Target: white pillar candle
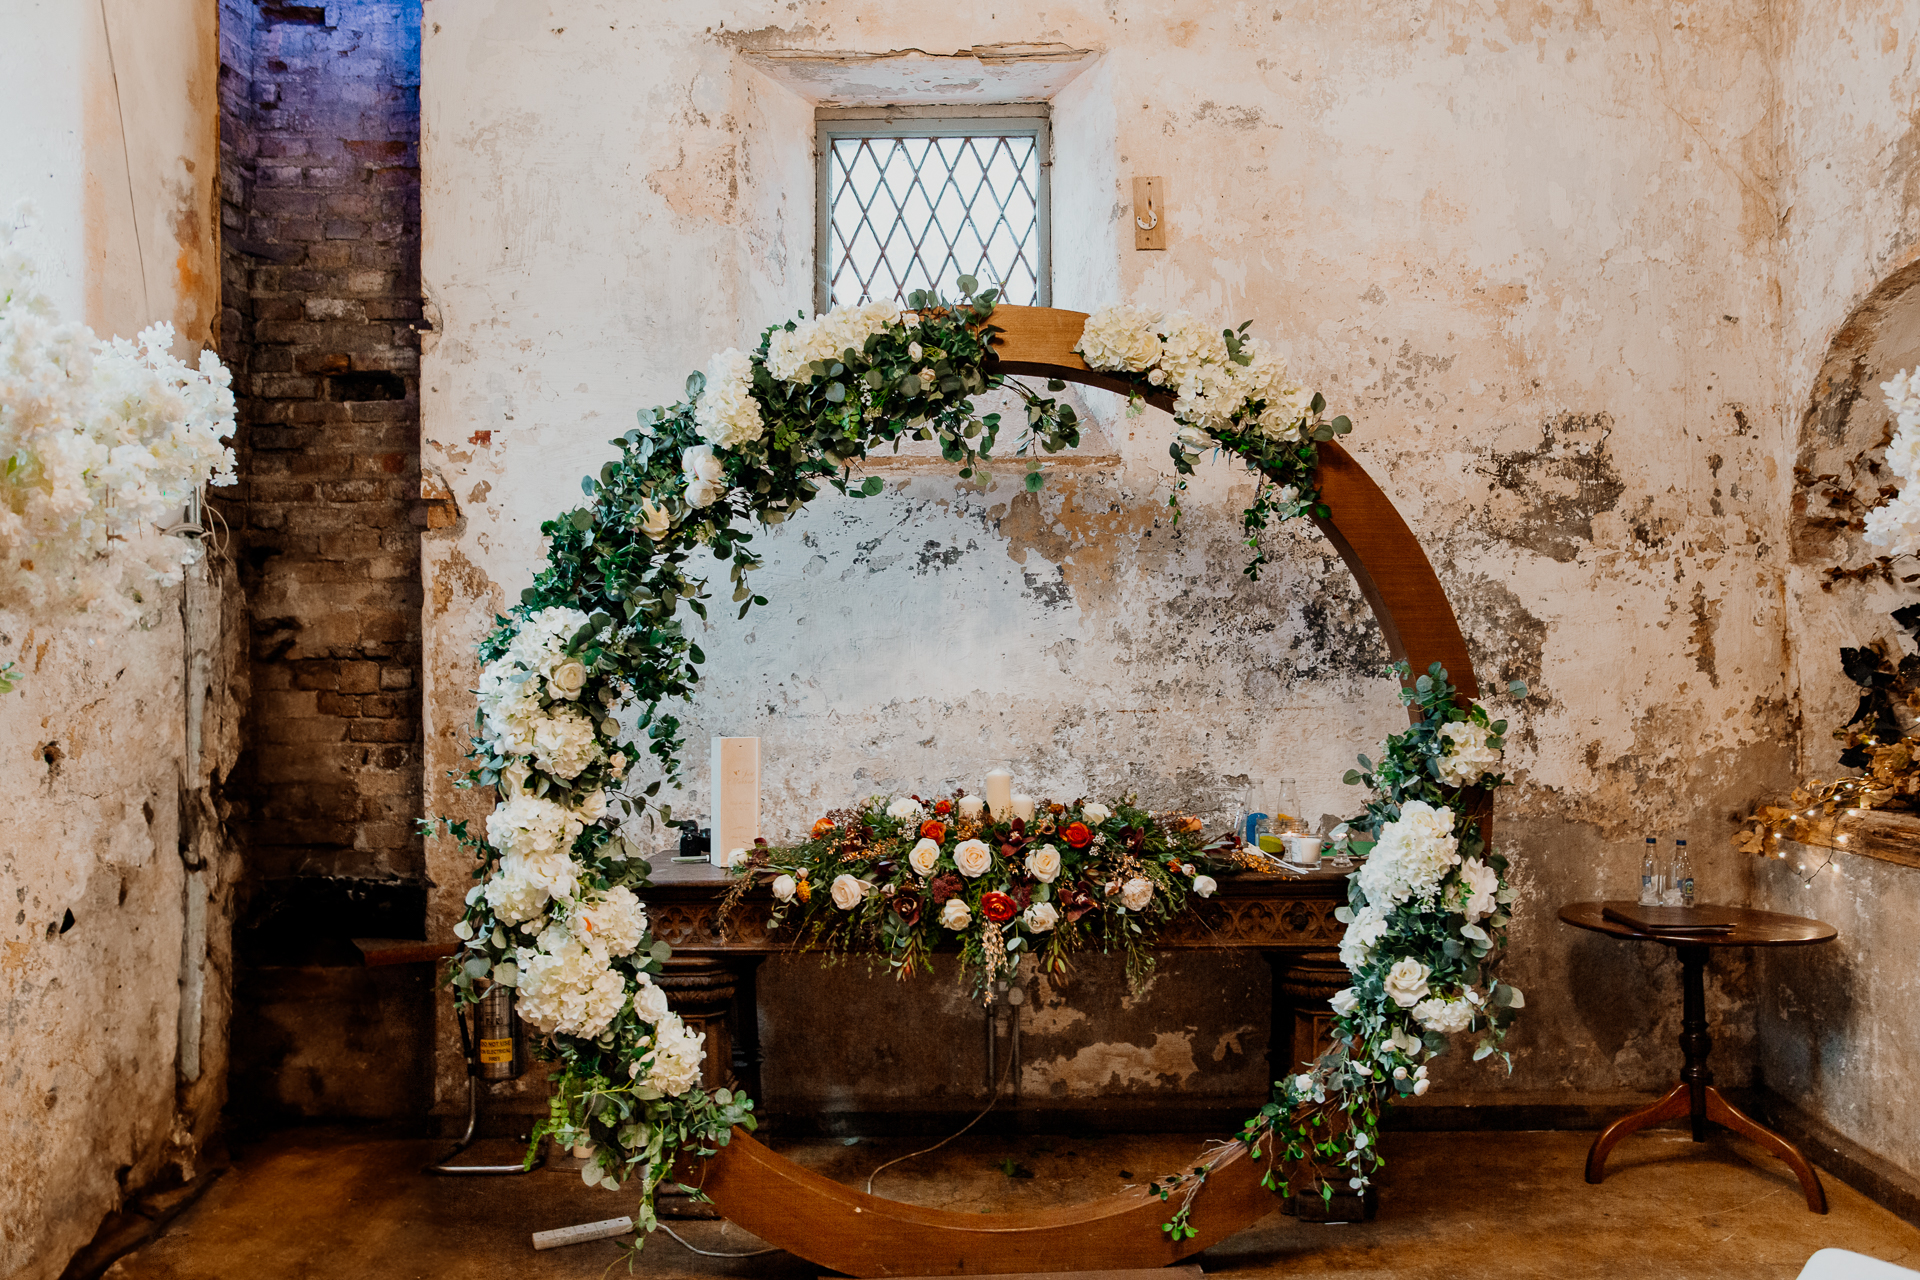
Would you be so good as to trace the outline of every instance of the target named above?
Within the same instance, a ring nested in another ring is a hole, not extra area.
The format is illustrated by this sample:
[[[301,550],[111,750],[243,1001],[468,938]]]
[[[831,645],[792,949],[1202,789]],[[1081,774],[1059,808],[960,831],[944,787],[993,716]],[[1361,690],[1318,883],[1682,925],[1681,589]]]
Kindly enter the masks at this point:
[[[980,796],[972,795],[964,795],[958,801],[956,806],[960,816],[968,820],[977,820],[981,813],[984,803]]]
[[[1010,800],[1012,816],[1026,822],[1032,822],[1036,809],[1036,802],[1031,796],[1023,795],[1013,795]]]
[[[1006,821],[1010,816],[1012,774],[1004,767],[996,767],[987,774],[984,786],[985,802],[994,821]]]

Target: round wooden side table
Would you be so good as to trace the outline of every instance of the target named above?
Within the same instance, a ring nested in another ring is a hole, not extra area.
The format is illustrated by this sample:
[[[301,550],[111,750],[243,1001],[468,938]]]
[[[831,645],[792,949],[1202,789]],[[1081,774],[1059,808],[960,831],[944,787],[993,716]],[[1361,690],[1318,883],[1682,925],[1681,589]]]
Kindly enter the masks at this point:
[[[1732,907],[1702,908],[1732,927],[1723,932],[1687,934],[1645,932],[1604,915],[1605,908],[1628,909],[1635,905],[1629,901],[1570,903],[1558,915],[1564,923],[1624,940],[1657,942],[1675,949],[1683,967],[1683,1019],[1680,1040],[1685,1062],[1679,1083],[1660,1100],[1613,1122],[1595,1139],[1588,1156],[1585,1177],[1589,1184],[1601,1183],[1607,1156],[1619,1141],[1638,1130],[1684,1115],[1690,1115],[1693,1141],[1703,1141],[1709,1121],[1749,1137],[1789,1165],[1798,1178],[1811,1212],[1827,1213],[1825,1193],[1816,1172],[1794,1144],[1750,1118],[1726,1100],[1712,1084],[1713,1075],[1705,1063],[1712,1045],[1705,1008],[1704,973],[1712,947],[1804,946],[1829,941],[1838,936],[1835,927],[1810,918]]]

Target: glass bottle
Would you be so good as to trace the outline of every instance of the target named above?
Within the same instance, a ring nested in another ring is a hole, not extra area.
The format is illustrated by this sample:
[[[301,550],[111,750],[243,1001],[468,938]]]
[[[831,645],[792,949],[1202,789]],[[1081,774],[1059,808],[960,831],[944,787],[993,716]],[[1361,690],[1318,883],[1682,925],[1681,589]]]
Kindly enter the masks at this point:
[[[1675,843],[1675,849],[1671,869],[1671,881],[1680,896],[1680,906],[1691,907],[1695,905],[1695,879],[1686,840],[1678,839]]]
[[[1659,875],[1656,856],[1656,838],[1650,836],[1645,839],[1645,851],[1641,870],[1640,905],[1657,905],[1660,900]]]

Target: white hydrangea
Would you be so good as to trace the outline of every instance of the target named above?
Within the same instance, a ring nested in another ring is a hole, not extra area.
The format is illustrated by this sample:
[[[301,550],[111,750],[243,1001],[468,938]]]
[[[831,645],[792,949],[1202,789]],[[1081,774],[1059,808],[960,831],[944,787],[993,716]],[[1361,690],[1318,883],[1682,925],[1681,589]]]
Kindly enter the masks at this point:
[[[1370,905],[1359,911],[1348,925],[1340,943],[1339,954],[1342,962],[1351,972],[1358,972],[1372,961],[1376,945],[1386,936],[1388,924],[1385,912],[1378,907]]]
[[[515,925],[538,919],[544,912],[551,895],[545,882],[539,882],[524,875],[500,873],[491,878],[484,884],[483,895],[495,919],[504,924]]]
[[[1427,1030],[1450,1035],[1469,1029],[1477,1011],[1474,1005],[1463,999],[1452,1000],[1435,997],[1418,1002],[1412,1009],[1413,1017]]]
[[[1493,913],[1498,907],[1499,877],[1495,870],[1479,859],[1469,858],[1463,862],[1456,890],[1459,907],[1469,923],[1473,923]]]
[[[705,374],[706,384],[695,405],[696,424],[703,438],[722,449],[731,449],[762,438],[765,428],[759,404],[752,392],[752,358],[734,348],[712,356]]]
[[[889,303],[872,302],[864,304],[842,306],[813,319],[799,321],[793,330],[777,329],[769,336],[767,366],[774,378],[803,385],[813,377],[810,366],[813,362],[839,360],[847,349],[862,350],[867,339],[874,334],[884,332],[900,319],[898,310]]]
[[[488,816],[486,822],[488,842],[507,857],[532,858],[568,853],[574,838],[585,828],[580,816],[553,799],[523,792],[501,801]]]
[[[1886,450],[1887,466],[1903,481],[1900,491],[1887,502],[1865,513],[1865,541],[1889,549],[1895,556],[1920,551],[1920,494],[1906,484],[1920,471],[1920,368],[1911,373],[1904,369],[1880,386],[1887,406],[1896,418],[1896,431]]]
[[[587,615],[578,609],[550,606],[524,620],[504,653],[483,668],[477,690],[484,735],[503,754],[515,757],[534,754],[534,734],[543,713],[548,686],[558,669],[571,661],[566,654],[566,643],[587,621]]]
[[[551,926],[540,934],[536,948],[520,948],[516,953],[520,1015],[543,1031],[591,1039],[601,1034],[627,1003],[626,979],[610,968],[606,950],[582,942],[562,926]]]
[[[1158,334],[1159,315],[1149,309],[1128,304],[1116,304],[1101,309],[1089,317],[1078,342],[1073,349],[1084,357],[1092,369],[1107,371],[1145,372],[1161,358],[1161,346]]]
[[[0,460],[0,608],[36,613],[87,612],[131,617],[130,592],[147,581],[175,584],[199,553],[198,541],[163,533],[176,524],[198,486],[234,484],[234,453],[221,442],[233,434],[234,403],[228,373],[211,351],[201,351],[196,369],[172,357],[175,333],[168,323],[149,327],[135,340],[99,340],[83,323],[62,323],[50,297],[39,287],[37,267],[15,235],[31,216],[24,207],[0,228]]]
[[[1356,878],[1369,904],[1386,912],[1413,898],[1431,904],[1450,870],[1460,862],[1457,837],[1453,834],[1454,814],[1450,808],[1410,800],[1403,806],[1400,818],[1386,825]]]
[[[575,910],[573,918],[575,926],[595,943],[605,948],[609,955],[619,957],[631,954],[647,930],[647,915],[637,896],[626,886],[614,886],[590,904]]]
[[[639,1074],[641,1063],[638,1059],[629,1068],[641,1085],[641,1096],[677,1096],[699,1083],[704,1060],[704,1034],[688,1031],[679,1015],[668,1012],[655,1025],[652,1059],[643,1077]]]
[[[1438,733],[1444,744],[1444,753],[1438,761],[1438,771],[1441,780],[1448,785],[1459,787],[1473,786],[1483,778],[1499,774],[1503,752],[1488,745],[1489,730],[1470,721],[1456,721],[1444,725]]]
[[[539,768],[557,778],[571,780],[602,756],[594,720],[586,711],[571,705],[559,705],[531,722],[532,753]]]

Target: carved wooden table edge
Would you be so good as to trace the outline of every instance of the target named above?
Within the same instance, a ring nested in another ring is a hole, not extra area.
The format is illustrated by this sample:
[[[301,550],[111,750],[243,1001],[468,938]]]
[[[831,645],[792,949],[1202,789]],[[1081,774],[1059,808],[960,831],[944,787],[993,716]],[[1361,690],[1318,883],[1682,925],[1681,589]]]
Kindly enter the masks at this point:
[[[1835,927],[1809,918],[1743,908],[1713,907],[1714,912],[1731,920],[1732,930],[1722,934],[1652,933],[1604,916],[1604,910],[1634,905],[1623,901],[1567,903],[1557,915],[1563,923],[1623,940],[1655,942],[1675,948],[1683,967],[1683,1028],[1680,1042],[1685,1060],[1680,1082],[1654,1103],[1616,1119],[1597,1136],[1588,1153],[1584,1180],[1597,1186],[1604,1178],[1606,1162],[1614,1145],[1638,1130],[1688,1115],[1694,1142],[1704,1141],[1707,1124],[1717,1124],[1749,1138],[1788,1165],[1799,1182],[1810,1211],[1823,1215],[1829,1211],[1818,1173],[1795,1144],[1746,1115],[1720,1093],[1706,1064],[1712,1042],[1705,1010],[1704,973],[1712,947],[1815,945],[1837,937]]]

